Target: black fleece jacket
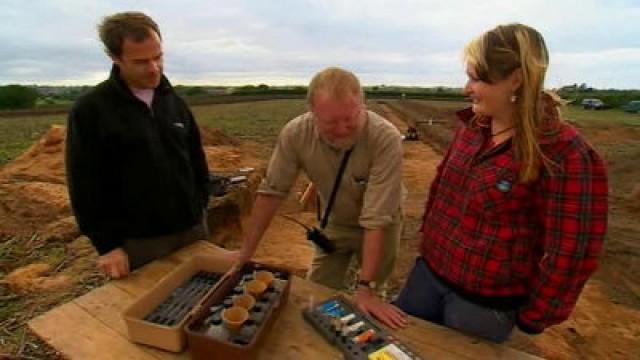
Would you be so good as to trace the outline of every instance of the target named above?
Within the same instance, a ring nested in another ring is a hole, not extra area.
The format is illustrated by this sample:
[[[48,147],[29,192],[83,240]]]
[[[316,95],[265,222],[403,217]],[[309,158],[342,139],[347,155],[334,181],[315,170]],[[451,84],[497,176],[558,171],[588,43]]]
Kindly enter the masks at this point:
[[[89,237],[99,254],[103,254],[123,245],[123,240],[127,238],[140,238],[165,235],[188,229],[198,223],[208,199],[207,181],[208,169],[200,138],[199,130],[187,105],[174,91],[167,79],[163,76],[161,83],[155,90],[151,109],[134,95],[120,78],[118,68],[114,65],[109,79],[99,84],[75,103],[68,117],[66,152],[66,170],[71,204],[81,231]]]

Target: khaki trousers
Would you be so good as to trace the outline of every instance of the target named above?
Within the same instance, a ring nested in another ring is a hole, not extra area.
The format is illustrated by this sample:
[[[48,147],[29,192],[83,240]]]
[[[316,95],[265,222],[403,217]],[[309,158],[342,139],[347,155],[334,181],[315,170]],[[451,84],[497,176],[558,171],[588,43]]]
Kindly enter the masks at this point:
[[[315,253],[307,279],[338,290],[348,290],[351,286],[350,281],[355,279],[349,279],[350,265],[354,259],[359,270],[362,263],[362,252],[364,229],[360,227],[337,226],[329,224],[323,231],[336,247],[336,251],[329,255],[314,245]],[[393,219],[393,223],[384,229],[383,246],[383,255],[376,279],[378,293],[384,290],[385,284],[393,271],[395,264],[403,226],[403,217],[400,211]]]

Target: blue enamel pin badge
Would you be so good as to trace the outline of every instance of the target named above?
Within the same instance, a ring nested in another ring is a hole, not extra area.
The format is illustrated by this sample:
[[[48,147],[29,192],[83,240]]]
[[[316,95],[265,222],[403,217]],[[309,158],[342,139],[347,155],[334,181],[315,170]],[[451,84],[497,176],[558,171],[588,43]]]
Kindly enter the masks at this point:
[[[506,180],[502,179],[504,180],[499,180],[496,185],[497,189],[502,192],[507,192],[511,190],[512,184],[510,181]]]

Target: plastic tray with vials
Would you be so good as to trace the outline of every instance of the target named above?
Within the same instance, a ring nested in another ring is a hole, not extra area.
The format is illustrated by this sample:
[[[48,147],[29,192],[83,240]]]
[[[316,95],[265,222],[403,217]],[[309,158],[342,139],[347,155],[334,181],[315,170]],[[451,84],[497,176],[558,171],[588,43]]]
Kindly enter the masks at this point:
[[[144,320],[160,325],[173,326],[179,323],[206,294],[213,285],[221,278],[223,274],[219,273],[200,271],[191,277],[188,281],[177,288],[157,307],[146,316]]]
[[[260,343],[271,327],[275,318],[279,313],[286,302],[290,286],[290,272],[254,263],[246,265],[223,285],[213,297],[206,302],[205,306],[194,321],[187,325],[187,332],[192,349],[192,357],[205,359],[212,351],[230,358],[241,359],[255,358]]]
[[[424,359],[386,331],[374,321],[360,312],[345,298],[341,296],[336,296],[318,303],[312,304],[303,311],[304,318],[332,344],[338,347],[343,353],[345,359],[352,360],[386,359],[390,360],[415,360]]]

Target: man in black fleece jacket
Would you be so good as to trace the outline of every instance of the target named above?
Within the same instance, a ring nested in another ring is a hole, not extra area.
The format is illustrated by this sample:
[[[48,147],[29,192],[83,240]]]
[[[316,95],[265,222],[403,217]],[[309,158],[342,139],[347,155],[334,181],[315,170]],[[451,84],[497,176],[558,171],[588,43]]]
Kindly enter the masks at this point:
[[[208,200],[208,168],[194,117],[182,99],[176,95],[168,80],[163,75],[163,57],[160,32],[156,23],[145,14],[134,12],[125,12],[106,17],[98,28],[101,39],[113,63],[110,77],[77,101],[69,114],[67,133],[66,161],[68,185],[72,207],[81,231],[88,236],[99,254],[98,267],[113,279],[125,276],[132,270],[158,257],[168,254],[206,234],[205,210]]]

